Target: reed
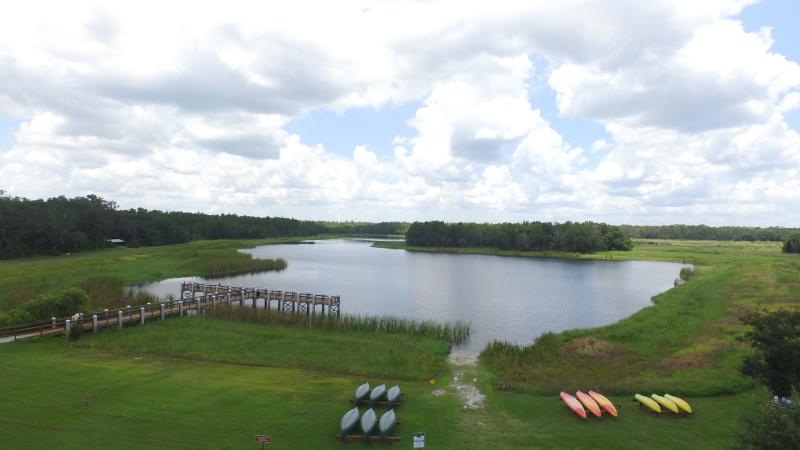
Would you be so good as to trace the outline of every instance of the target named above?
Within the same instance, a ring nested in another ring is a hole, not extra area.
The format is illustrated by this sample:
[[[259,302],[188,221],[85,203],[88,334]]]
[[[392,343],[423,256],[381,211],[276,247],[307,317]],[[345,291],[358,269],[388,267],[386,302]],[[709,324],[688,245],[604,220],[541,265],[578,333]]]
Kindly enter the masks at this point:
[[[253,323],[265,325],[282,325],[306,328],[332,330],[361,331],[395,334],[403,334],[436,338],[445,340],[453,345],[464,341],[469,337],[470,329],[470,324],[462,321],[441,322],[408,318],[396,316],[361,315],[345,314],[338,316],[307,315],[286,313],[270,309],[257,309],[227,305],[221,305],[215,308],[206,310],[206,317],[236,322]]]

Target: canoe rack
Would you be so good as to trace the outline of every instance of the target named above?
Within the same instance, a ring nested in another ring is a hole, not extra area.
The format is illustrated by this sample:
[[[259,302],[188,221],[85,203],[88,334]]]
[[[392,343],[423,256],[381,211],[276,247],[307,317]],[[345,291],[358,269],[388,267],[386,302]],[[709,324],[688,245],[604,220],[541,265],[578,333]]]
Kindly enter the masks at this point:
[[[367,398],[363,398],[357,402],[353,399],[350,399],[349,402],[355,404],[356,406],[369,405],[371,400]],[[375,405],[387,406],[389,402],[385,400],[375,401]],[[393,406],[400,406],[401,402],[397,401],[393,403]],[[401,392],[400,396],[401,398],[406,394]]]
[[[376,442],[374,441],[394,443],[400,440],[400,436],[389,436],[382,438],[379,436],[370,436],[366,438],[362,435],[345,435],[343,439],[341,435],[337,434],[335,438],[347,441],[363,441]]]

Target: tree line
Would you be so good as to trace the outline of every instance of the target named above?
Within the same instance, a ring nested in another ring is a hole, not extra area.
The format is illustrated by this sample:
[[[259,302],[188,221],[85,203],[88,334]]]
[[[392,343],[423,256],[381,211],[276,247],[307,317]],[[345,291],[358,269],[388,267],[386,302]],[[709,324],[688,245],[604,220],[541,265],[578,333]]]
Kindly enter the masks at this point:
[[[586,253],[608,250],[632,250],[633,244],[620,227],[594,222],[566,222],[562,223],[536,222],[489,224],[465,223],[447,223],[438,221],[414,222],[408,228],[406,235],[406,242],[411,245],[445,247],[489,247],[507,250],[538,251],[562,251]]]
[[[327,231],[327,227],[316,222],[277,217],[255,217],[230,214],[213,215],[200,213],[168,212],[140,208],[123,210],[118,208],[116,203],[94,195],[71,198],[62,196],[43,200],[34,200],[0,195],[0,259],[33,255],[66,253],[102,248],[108,245],[108,239],[123,239],[128,246],[148,246],[183,243],[203,239],[234,239],[314,235]]]
[[[651,226],[633,225],[621,225],[620,227],[626,235],[634,239],[698,240],[729,241],[762,241],[781,242],[785,241],[793,234],[800,232],[799,228],[769,227],[750,227],[728,226],[714,227],[703,225],[692,225],[674,224],[672,225]]]

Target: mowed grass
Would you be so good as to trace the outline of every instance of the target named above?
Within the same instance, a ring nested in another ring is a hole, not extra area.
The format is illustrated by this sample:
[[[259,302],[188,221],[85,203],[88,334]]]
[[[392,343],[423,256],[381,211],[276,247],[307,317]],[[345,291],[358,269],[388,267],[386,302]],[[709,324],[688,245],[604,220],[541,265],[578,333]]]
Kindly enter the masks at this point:
[[[359,443],[342,444],[335,439],[340,418],[352,405],[347,403],[357,385],[367,380],[370,384],[399,382],[405,394],[396,415],[401,422],[396,431],[403,439],[398,448],[410,448],[412,431],[426,430],[430,448],[447,448],[453,437],[457,408],[453,396],[432,397],[433,385],[384,376],[368,377],[301,369],[266,367],[171,358],[159,355],[101,351],[67,345],[62,338],[43,338],[34,341],[0,345],[0,448],[27,449],[54,448],[92,448],[249,449],[259,447],[254,442],[255,434],[272,434],[273,442],[269,448],[292,449],[328,449],[361,447]],[[87,408],[81,399],[86,392],[92,397]],[[156,329],[149,326],[142,330],[146,333]],[[288,345],[283,352],[296,351]]]
[[[200,317],[189,317],[150,323],[142,327],[131,327],[121,330],[88,334],[73,343],[73,347],[109,351],[118,351],[142,355],[147,354],[248,365],[296,368],[365,376],[390,376],[396,379],[425,381],[445,371],[445,361],[451,345],[446,341],[429,337],[364,331],[312,329],[283,325],[264,325],[249,323],[240,323]]]
[[[280,260],[259,260],[236,250],[258,245],[297,242],[303,238],[270,238],[257,240],[227,240],[199,241],[183,244],[154,247],[128,248],[114,248],[53,257],[38,257],[8,260],[0,260],[0,310],[14,308],[42,293],[74,286],[91,286],[99,284],[98,291],[108,290],[106,284],[126,285],[181,276],[217,275],[225,273],[278,269],[285,267],[285,262]],[[90,299],[95,306],[104,306],[104,299]],[[119,293],[114,289],[112,295],[119,298]]]

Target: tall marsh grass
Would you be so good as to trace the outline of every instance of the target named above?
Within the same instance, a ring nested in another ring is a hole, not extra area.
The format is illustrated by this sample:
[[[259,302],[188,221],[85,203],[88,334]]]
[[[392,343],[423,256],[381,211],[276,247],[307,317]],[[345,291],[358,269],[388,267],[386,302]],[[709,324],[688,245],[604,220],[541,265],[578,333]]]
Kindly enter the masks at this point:
[[[206,317],[230,321],[268,325],[281,325],[306,328],[333,330],[361,331],[422,336],[442,339],[454,344],[461,343],[469,337],[470,329],[470,324],[462,321],[436,322],[438,321],[412,319],[394,316],[360,315],[344,314],[340,316],[315,314],[317,315],[291,314],[269,309],[258,309],[227,305],[220,305],[215,308],[208,308],[205,313]]]
[[[204,277],[220,277],[237,274],[252,273],[274,270],[284,270],[287,266],[287,261],[281,258],[273,259],[261,259],[253,258],[251,255],[239,252],[221,251],[213,251],[202,254],[190,263],[190,267]]]

